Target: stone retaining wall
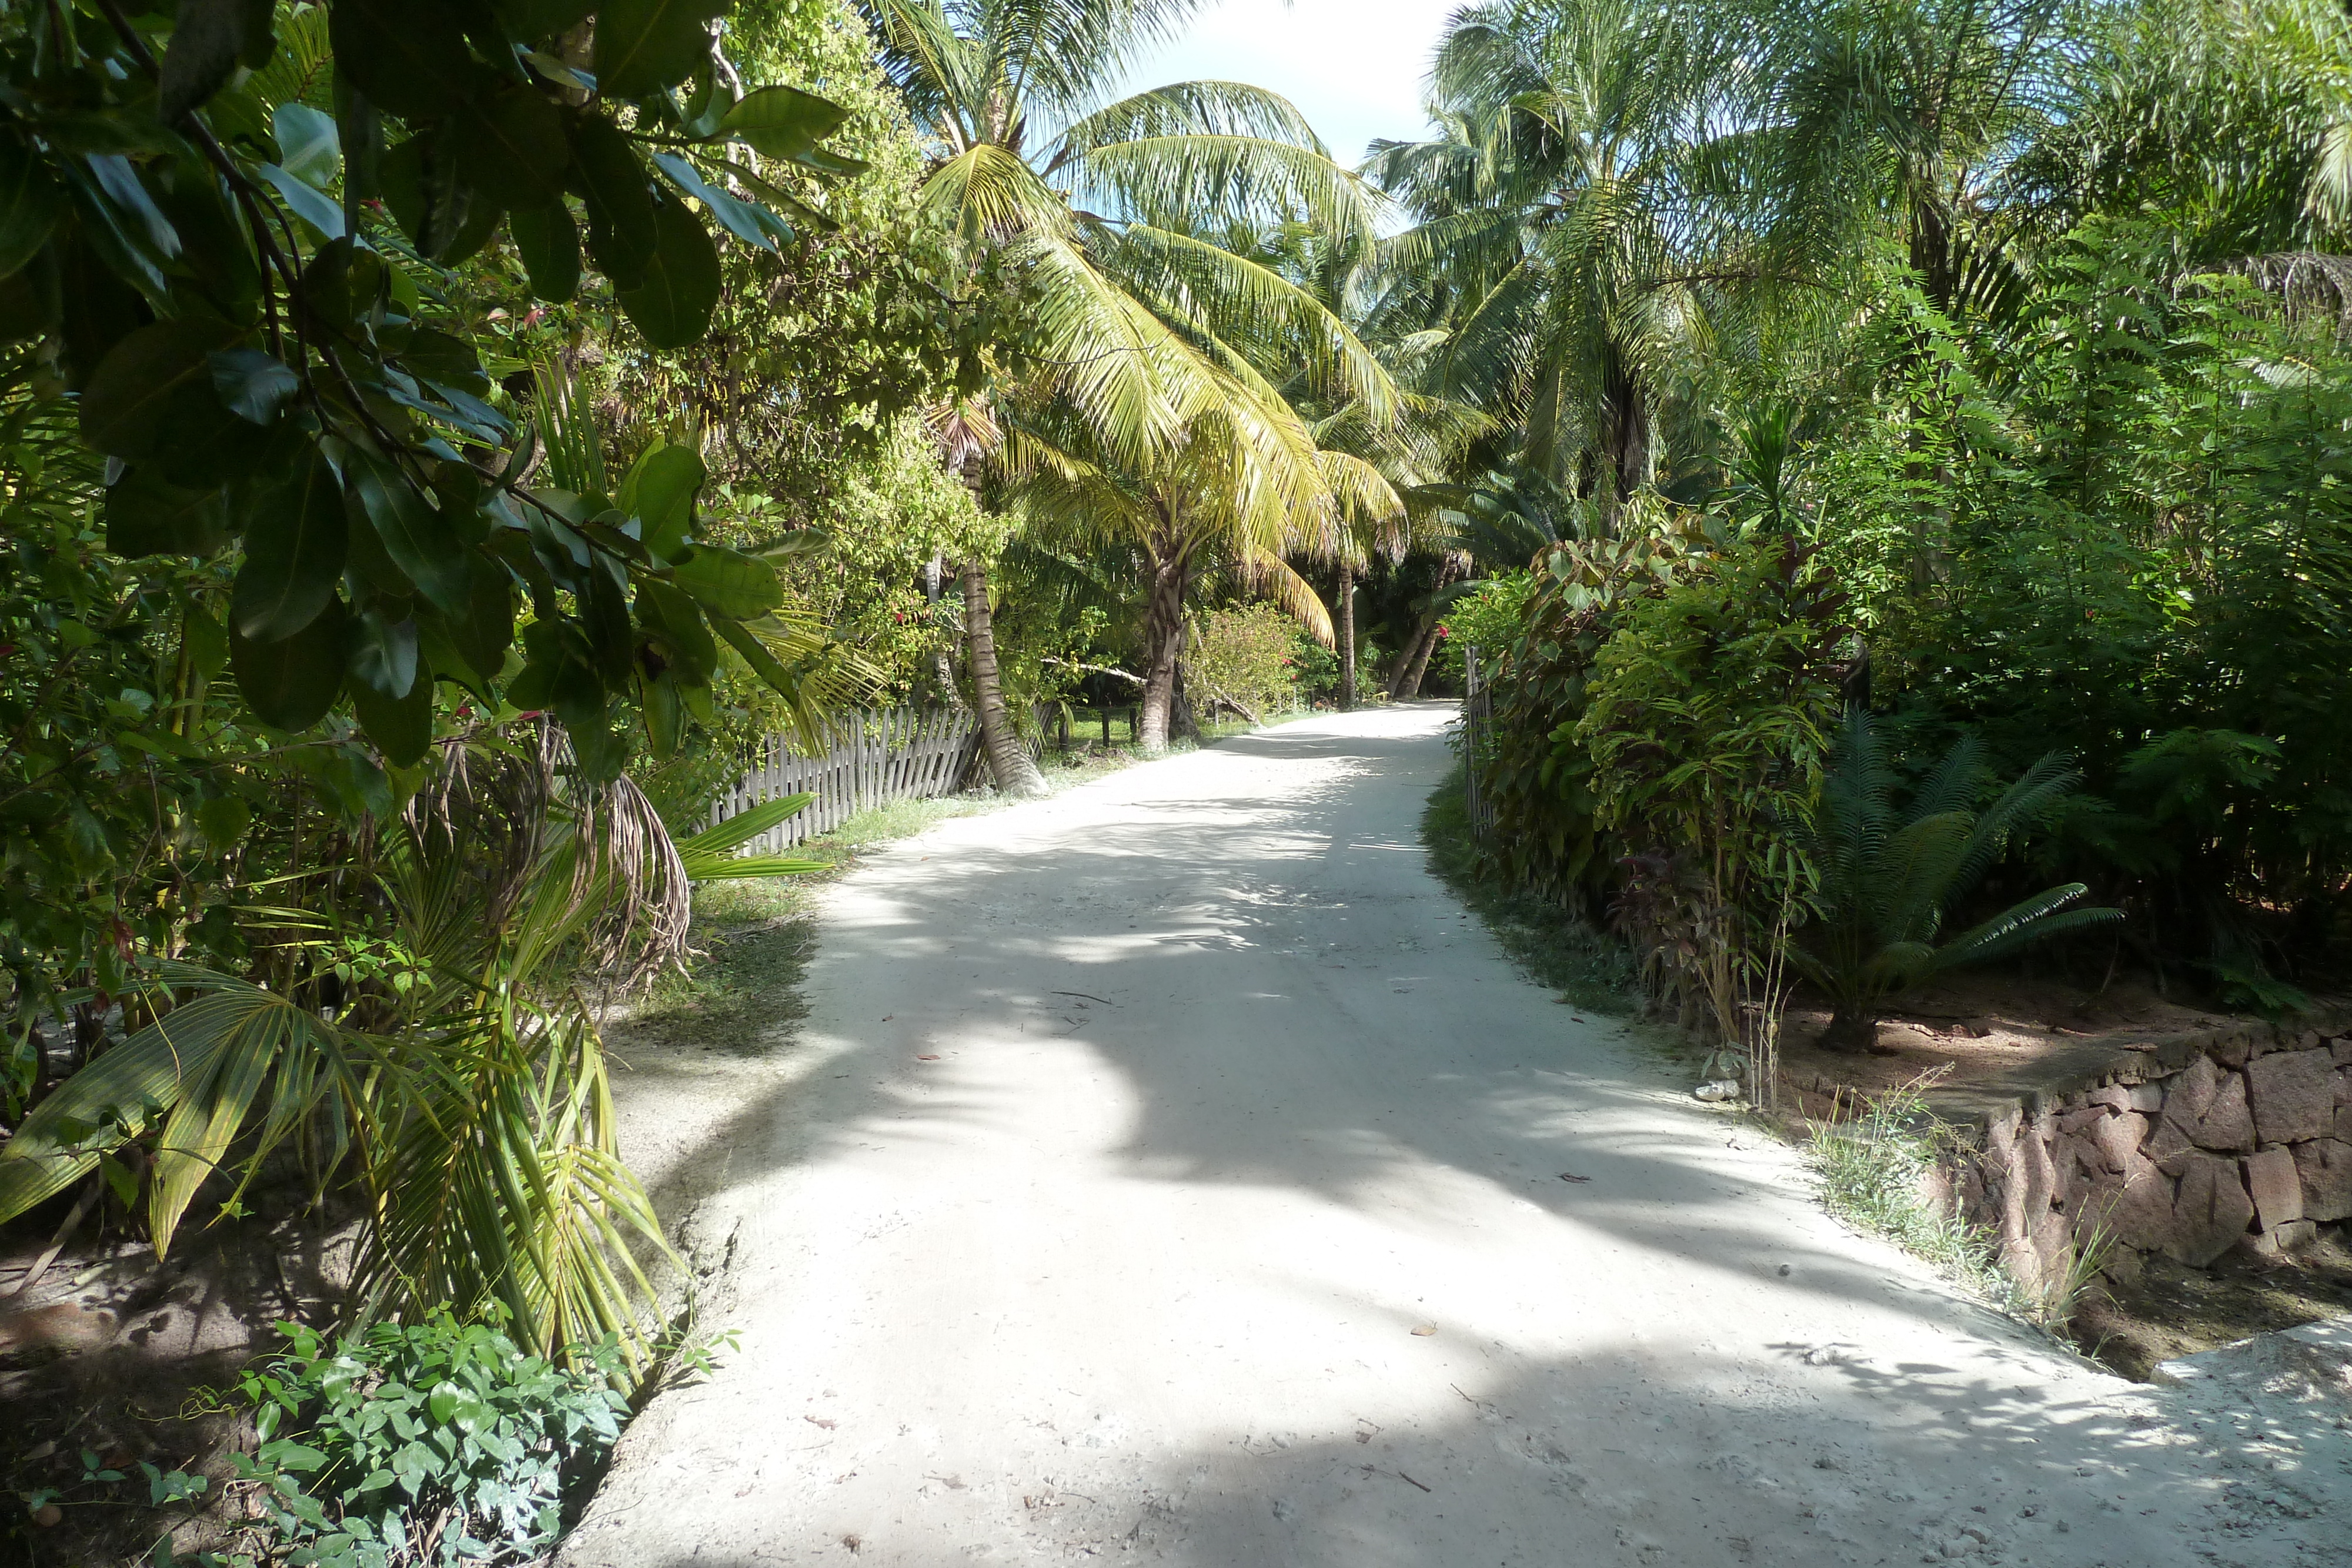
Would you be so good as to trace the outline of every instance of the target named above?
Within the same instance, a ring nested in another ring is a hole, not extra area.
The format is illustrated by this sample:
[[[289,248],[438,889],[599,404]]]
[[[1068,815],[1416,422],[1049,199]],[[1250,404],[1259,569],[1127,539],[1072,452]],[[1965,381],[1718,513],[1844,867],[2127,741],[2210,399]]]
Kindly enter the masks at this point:
[[[2101,1231],[2108,1250],[2100,1271],[2120,1281],[2135,1277],[2149,1253],[2205,1268],[2235,1246],[2273,1255],[2310,1244],[2319,1224],[2352,1218],[2352,1019],[2336,1016],[2319,1028],[2243,1023],[2126,1049],[2097,1047],[2095,1060],[2051,1063],[2067,1075],[2011,1093],[1929,1093],[1932,1105],[1976,1129],[1972,1145],[1953,1160],[1948,1197],[1967,1218],[1996,1229],[2006,1265],[2030,1291],[2061,1287]]]

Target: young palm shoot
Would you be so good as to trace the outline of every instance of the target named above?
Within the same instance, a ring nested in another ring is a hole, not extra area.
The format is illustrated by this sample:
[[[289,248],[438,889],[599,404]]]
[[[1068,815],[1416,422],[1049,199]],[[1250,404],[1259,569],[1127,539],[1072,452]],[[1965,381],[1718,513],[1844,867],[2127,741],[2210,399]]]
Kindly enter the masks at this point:
[[[1819,873],[1822,918],[1800,934],[1789,955],[1801,972],[1833,1001],[1833,1017],[1820,1043],[1829,1050],[1855,1054],[1874,1048],[1880,1012],[1889,999],[1937,973],[2000,956],[2052,936],[2122,917],[2115,908],[2067,909],[2087,891],[2077,882],[2029,896],[1975,926],[1939,941],[1947,915],[1997,859],[2014,832],[2033,821],[2074,788],[2081,779],[2057,753],[2044,756],[1981,812],[1971,809],[1986,770],[1980,744],[1971,736],[1959,741],[1899,810],[1895,802],[1895,775],[1866,710],[1850,708],[1811,821],[1801,837]]]

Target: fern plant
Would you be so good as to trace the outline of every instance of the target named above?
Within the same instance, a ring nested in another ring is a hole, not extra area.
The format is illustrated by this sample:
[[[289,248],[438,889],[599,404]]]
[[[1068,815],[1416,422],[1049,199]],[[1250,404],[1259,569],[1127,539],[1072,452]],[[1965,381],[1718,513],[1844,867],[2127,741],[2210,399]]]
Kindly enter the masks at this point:
[[[1988,870],[2017,831],[2042,816],[2081,780],[2059,753],[2046,754],[1981,811],[1974,808],[1989,771],[1979,741],[1963,737],[1899,809],[1895,803],[1896,778],[1885,746],[1865,709],[1850,707],[1811,818],[1799,836],[1816,871],[1819,918],[1798,935],[1789,958],[1833,1004],[1832,1019],[1820,1043],[1833,1051],[1858,1052],[1874,1048],[1877,1020],[1887,1000],[1937,973],[1993,958],[2051,936],[2122,917],[2110,908],[2068,909],[2087,889],[2070,883],[2033,895],[1947,939],[1942,936],[1946,917]]]

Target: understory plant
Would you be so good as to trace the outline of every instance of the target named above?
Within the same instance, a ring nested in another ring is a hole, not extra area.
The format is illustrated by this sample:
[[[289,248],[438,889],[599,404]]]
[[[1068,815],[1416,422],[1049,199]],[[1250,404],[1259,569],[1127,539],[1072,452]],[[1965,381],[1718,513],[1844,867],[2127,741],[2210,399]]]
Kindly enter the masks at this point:
[[[1594,659],[1587,705],[1577,724],[1554,732],[1554,744],[1589,756],[1595,826],[1613,843],[1624,879],[1615,915],[1643,955],[1653,988],[1692,1025],[1704,1017],[1723,1043],[1742,1040],[1741,1006],[1769,956],[1773,914],[1801,893],[1809,874],[1789,828],[1803,815],[1816,784],[1837,699],[1843,597],[1805,548],[1782,536],[1764,535],[1736,542],[1659,592],[1631,601]]]
[[[805,797],[776,800],[678,844],[626,776],[601,784],[581,777],[557,731],[541,724],[487,734],[448,752],[435,780],[375,836],[367,881],[294,937],[329,954],[350,951],[346,927],[378,919],[386,958],[369,966],[312,964],[278,988],[191,964],[155,960],[141,970],[141,1002],[152,1022],[94,1060],[34,1108],[0,1150],[0,1219],[10,1218],[141,1146],[148,1230],[160,1254],[207,1189],[226,1215],[280,1151],[293,1155],[317,1188],[348,1185],[364,1213],[351,1306],[357,1318],[409,1317],[447,1307],[467,1317],[494,1312],[525,1350],[578,1365],[596,1343],[611,1343],[627,1376],[642,1375],[655,1354],[644,1311],[653,1291],[639,1259],[668,1256],[652,1201],[621,1158],[596,1007],[573,980],[583,974],[604,987],[644,977],[684,955],[690,881],[810,870],[812,862],[728,852],[805,804]]]
[[[1980,742],[1965,736],[1898,807],[1895,768],[1870,713],[1857,705],[1848,709],[1816,804],[1795,836],[1816,877],[1816,918],[1798,933],[1789,958],[1833,1004],[1833,1017],[1821,1042],[1828,1050],[1856,1053],[1871,1048],[1884,1003],[1932,975],[2002,956],[2032,943],[2121,917],[2114,908],[2067,909],[2087,891],[2077,882],[2031,895],[1956,935],[1943,936],[1947,917],[2011,844],[2074,788],[2080,779],[2057,754],[2047,754],[1981,810],[1977,808],[1990,773]]]
[[[262,1483],[257,1496],[273,1549],[317,1568],[383,1568],[390,1563],[495,1564],[536,1562],[561,1534],[565,1490],[601,1461],[616,1438],[628,1405],[612,1385],[622,1358],[611,1339],[593,1343],[572,1367],[524,1352],[496,1328],[439,1312],[412,1324],[380,1323],[359,1335],[332,1340],[299,1324],[281,1324],[283,1353],[241,1375],[236,1401],[251,1410],[261,1445],[252,1456],[234,1456],[240,1476]]]

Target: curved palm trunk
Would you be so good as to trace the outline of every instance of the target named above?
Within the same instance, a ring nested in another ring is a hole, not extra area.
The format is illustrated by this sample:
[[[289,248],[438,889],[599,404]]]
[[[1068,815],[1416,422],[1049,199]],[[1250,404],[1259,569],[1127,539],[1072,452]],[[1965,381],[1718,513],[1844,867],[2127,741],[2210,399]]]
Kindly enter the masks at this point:
[[[1339,706],[1343,711],[1352,710],[1356,704],[1357,667],[1357,645],[1354,610],[1354,578],[1351,566],[1344,562],[1340,565],[1338,592],[1339,661]]]
[[[964,560],[960,574],[964,599],[967,652],[982,731],[983,750],[997,789],[1011,796],[1032,798],[1047,793],[1043,776],[1022,747],[1006,709],[994,645],[984,565],[976,556]]]
[[[1391,694],[1392,700],[1409,700],[1418,696],[1420,685],[1438,640],[1438,629],[1433,615],[1424,626],[1411,656],[1402,667]]]
[[[1145,755],[1159,755],[1167,749],[1176,695],[1177,668],[1183,640],[1182,604],[1186,573],[1182,553],[1163,549],[1165,540],[1154,540],[1150,550],[1150,580],[1145,631],[1146,653],[1145,685],[1138,728],[1138,741]]]

